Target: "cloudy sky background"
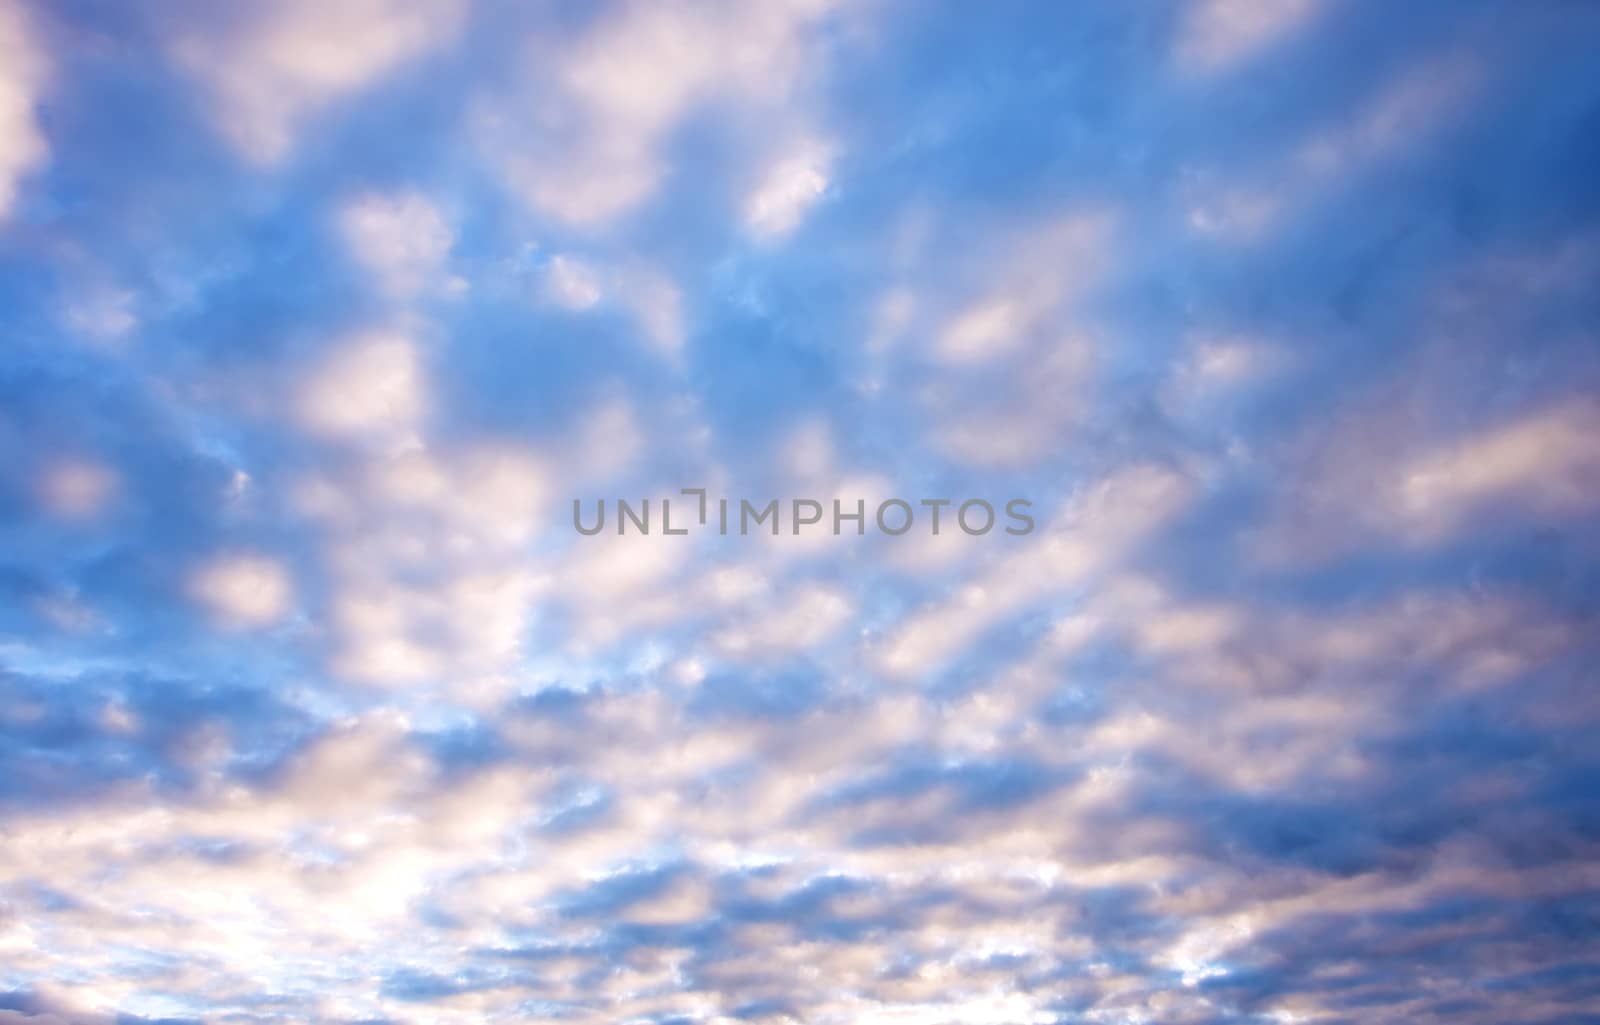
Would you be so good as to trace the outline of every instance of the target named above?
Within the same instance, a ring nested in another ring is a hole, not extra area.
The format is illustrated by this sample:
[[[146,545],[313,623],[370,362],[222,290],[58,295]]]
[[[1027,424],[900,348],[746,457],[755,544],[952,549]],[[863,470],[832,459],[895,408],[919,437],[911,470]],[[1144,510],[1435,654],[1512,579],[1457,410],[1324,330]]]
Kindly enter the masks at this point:
[[[0,1023],[512,1022],[974,1024],[1600,1021],[1600,697],[1595,676],[1600,592],[1600,7],[1580,2],[849,3],[818,0],[611,5],[493,0],[288,0],[276,4],[0,2]],[[578,537],[571,499],[658,496],[696,485],[729,497],[1031,497],[1040,529],[1028,537]]]

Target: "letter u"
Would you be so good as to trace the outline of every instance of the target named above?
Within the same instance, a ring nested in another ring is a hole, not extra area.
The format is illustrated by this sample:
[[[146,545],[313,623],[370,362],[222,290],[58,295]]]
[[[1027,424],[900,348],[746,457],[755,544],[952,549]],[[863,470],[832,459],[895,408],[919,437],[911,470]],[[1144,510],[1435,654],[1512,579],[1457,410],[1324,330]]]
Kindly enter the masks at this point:
[[[581,523],[580,511],[581,500],[573,499],[573,525],[579,533],[591,536],[597,534],[603,529],[605,520],[605,499],[598,499],[597,508],[597,520],[593,528],[585,528]]]

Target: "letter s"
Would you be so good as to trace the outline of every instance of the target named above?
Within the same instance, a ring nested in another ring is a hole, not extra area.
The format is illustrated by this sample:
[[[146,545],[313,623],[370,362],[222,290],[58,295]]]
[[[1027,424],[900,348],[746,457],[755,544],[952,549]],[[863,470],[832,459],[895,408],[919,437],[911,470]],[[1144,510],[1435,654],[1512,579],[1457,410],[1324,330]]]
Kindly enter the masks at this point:
[[[1022,499],[1014,499],[1007,502],[1005,509],[1008,516],[1026,525],[1019,529],[1010,526],[1006,527],[1006,533],[1014,535],[1026,535],[1031,533],[1035,526],[1033,518],[1025,513],[1017,511],[1015,507],[1020,506],[1030,508],[1032,504],[1030,500]]]

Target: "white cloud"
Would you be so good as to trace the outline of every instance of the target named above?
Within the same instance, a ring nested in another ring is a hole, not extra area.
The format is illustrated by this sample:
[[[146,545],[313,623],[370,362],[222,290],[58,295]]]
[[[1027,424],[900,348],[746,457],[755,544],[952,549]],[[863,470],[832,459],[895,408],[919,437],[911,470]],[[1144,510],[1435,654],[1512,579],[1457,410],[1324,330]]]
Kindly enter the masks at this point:
[[[92,342],[101,343],[115,343],[124,338],[138,326],[138,317],[134,310],[136,297],[131,290],[102,285],[90,284],[74,294],[62,309],[62,318],[68,328]]]
[[[976,466],[1020,466],[1029,464],[1059,445],[1063,436],[1083,416],[1096,357],[1095,341],[1075,333],[1038,346],[1024,365],[1000,388],[950,389],[951,398],[939,397],[928,405],[939,417],[931,432],[938,447],[952,458]]]
[[[68,520],[87,520],[97,515],[117,490],[118,477],[110,468],[95,462],[73,459],[56,462],[48,467],[38,481],[38,494],[46,509],[55,515]]]
[[[544,291],[547,298],[553,303],[569,310],[580,311],[591,308],[601,301],[603,294],[597,274],[587,264],[573,257],[558,255],[551,258],[546,265],[544,279]]]
[[[1080,586],[1088,577],[1113,565],[1127,549],[1170,519],[1188,501],[1189,483],[1169,471],[1152,466],[1134,466],[1098,482],[1040,532],[971,577],[948,600],[917,611],[891,633],[875,654],[879,668],[892,675],[912,676],[932,670],[962,650],[998,619],[1046,595]]]
[[[829,166],[832,160],[832,147],[812,141],[805,143],[776,161],[766,172],[760,184],[746,200],[744,214],[747,228],[760,238],[782,237],[795,229],[808,211],[821,199],[829,185]]]
[[[512,447],[483,445],[456,455],[452,461],[453,482],[446,500],[448,513],[460,527],[469,531],[479,544],[512,546],[523,543],[540,528],[538,517],[545,504],[550,488],[546,472],[539,460]]]
[[[357,577],[342,579],[332,607],[337,642],[332,668],[348,680],[390,685],[416,682],[443,675],[452,684],[498,667],[519,652],[536,581],[531,574],[517,568],[456,573],[432,586],[409,585],[400,573],[386,573],[380,565]]]
[[[1542,517],[1557,518],[1600,508],[1600,404],[1579,398],[1477,433],[1397,466],[1390,479],[1386,520],[1404,533],[1421,541],[1449,536],[1477,515],[1497,506],[1519,508]]]
[[[568,586],[564,597],[621,614],[627,611],[628,599],[653,588],[681,567],[688,552],[686,546],[660,543],[664,539],[631,534],[624,536],[604,532],[592,538],[583,538],[574,551],[572,561],[563,576]]]
[[[1445,126],[1480,82],[1484,71],[1471,56],[1450,52],[1420,61],[1380,88],[1351,114],[1310,134],[1282,160],[1243,181],[1212,173],[1191,172],[1179,192],[1189,225],[1196,232],[1225,242],[1246,243],[1258,240],[1294,211],[1349,183],[1352,178],[1415,147]]]
[[[277,3],[240,8],[243,17],[209,19],[204,25],[179,27],[169,45],[177,60],[209,93],[219,128],[245,157],[262,164],[281,160],[292,143],[294,133],[307,118],[338,98],[355,92],[403,62],[439,45],[453,34],[463,13],[461,0],[283,0]]]
[[[1247,339],[1235,337],[1202,339],[1194,347],[1186,372],[1208,385],[1221,387],[1242,381],[1260,372],[1264,355],[1260,345]]]
[[[715,98],[750,106],[777,105],[807,65],[807,29],[831,7],[831,0],[780,0],[771,3],[625,4],[601,18],[576,40],[533,53],[531,63],[537,70],[526,105],[493,106],[480,109],[480,125],[487,145],[511,183],[535,208],[573,223],[601,223],[626,212],[653,193],[668,170],[662,149],[672,129],[695,108]]]
[[[425,404],[423,375],[415,349],[407,339],[396,334],[373,332],[346,339],[308,378],[297,402],[300,421],[312,431],[332,436],[359,437],[403,430],[413,427]]]
[[[664,356],[673,356],[682,349],[685,338],[684,316],[681,292],[666,275],[646,270],[625,273],[618,286],[622,300],[632,311],[645,338],[652,348]]]
[[[48,146],[37,120],[35,107],[49,68],[48,62],[32,35],[24,10],[15,0],[0,0],[0,219],[8,213],[14,201],[20,179],[43,163],[48,153]]]
[[[832,473],[835,468],[835,448],[831,430],[826,420],[814,419],[799,426],[787,438],[778,456],[777,462],[792,481],[812,481]]]
[[[838,590],[818,585],[807,585],[779,595],[753,610],[752,615],[717,632],[712,639],[713,646],[723,655],[730,658],[761,658],[816,650],[845,624],[854,609],[850,600]]]
[[[288,573],[278,561],[261,555],[241,553],[219,556],[197,569],[189,579],[190,594],[207,607],[225,624],[238,627],[256,627],[268,625],[280,619],[288,610],[292,601],[292,587]]]
[[[621,399],[611,399],[600,404],[584,416],[570,444],[562,446],[570,452],[569,464],[564,473],[565,479],[575,482],[580,480],[601,481],[634,464],[645,448],[645,437],[632,406]]]
[[[375,276],[382,287],[391,293],[405,295],[424,289],[437,277],[454,242],[453,233],[438,210],[426,197],[413,192],[391,195],[364,195],[350,202],[339,212],[339,226],[345,242],[355,259]]]
[[[870,395],[884,388],[891,376],[900,378],[899,389],[919,405],[934,445],[951,458],[973,466],[1020,467],[1038,459],[1060,444],[1066,432],[1084,419],[1092,395],[1089,385],[1102,346],[1082,301],[1116,265],[1118,211],[1098,206],[1072,208],[974,233],[969,259],[947,261],[941,281],[914,294],[900,285],[886,293],[874,314],[865,373],[858,386]]]
[[[588,311],[604,304],[611,304],[631,316],[643,346],[664,358],[673,359],[681,351],[685,337],[682,293],[668,276],[646,265],[624,263],[621,267],[598,268],[591,262],[567,253],[554,253],[544,264],[540,272],[538,288],[543,301],[572,312]]]
[[[1161,392],[1161,401],[1169,414],[1180,417],[1205,417],[1214,415],[1217,403],[1225,401],[1253,381],[1257,381],[1282,362],[1281,352],[1267,343],[1247,336],[1223,334],[1198,334],[1189,340],[1185,354],[1179,358]]]
[[[1459,108],[1481,80],[1482,69],[1473,57],[1458,53],[1447,53],[1418,63],[1377,92],[1366,104],[1356,111],[1355,116],[1312,137],[1297,153],[1301,172],[1313,177],[1338,177],[1421,142],[1438,129],[1451,113]]]
[[[1187,70],[1211,73],[1226,70],[1289,35],[1308,21],[1323,5],[1323,0],[1203,0],[1186,8],[1176,48],[1178,63]]]
[[[1018,350],[1032,340],[1029,335],[1048,325],[1070,300],[1101,277],[1106,270],[1113,218],[1107,211],[1071,213],[1008,240],[1007,258],[988,271],[989,283],[979,297],[957,308],[943,325],[929,352],[939,362],[958,366],[986,362]]]
[[[1022,315],[1017,302],[1000,298],[977,303],[960,312],[945,328],[939,337],[937,351],[950,362],[965,362],[1013,349],[1021,343]]]
[[[903,340],[918,311],[918,298],[912,290],[902,285],[891,288],[880,297],[873,307],[869,331],[864,347],[869,354],[878,355],[893,347]]]
[[[1224,241],[1247,242],[1257,239],[1270,228],[1283,208],[1285,198],[1268,187],[1230,185],[1201,187],[1200,194],[1191,197],[1187,216],[1190,227],[1198,233]]]
[[[1270,563],[1299,563],[1324,559],[1362,545],[1425,548],[1449,542],[1472,531],[1508,525],[1557,524],[1600,510],[1600,491],[1592,483],[1600,474],[1600,459],[1593,439],[1600,434],[1600,404],[1586,396],[1565,396],[1498,422],[1480,423],[1466,432],[1443,432],[1440,407],[1451,395],[1419,395],[1415,370],[1392,391],[1382,391],[1350,408],[1335,428],[1318,430],[1292,451],[1291,469],[1272,523],[1256,536],[1259,557]]]
[[[481,441],[455,449],[431,450],[414,438],[398,449],[367,453],[365,465],[334,478],[313,478],[299,485],[299,508],[329,528],[326,548],[331,589],[332,669],[347,680],[389,685],[438,679],[452,688],[468,686],[516,656],[534,602],[545,585],[522,549],[547,522],[551,474],[543,459],[513,444]]]

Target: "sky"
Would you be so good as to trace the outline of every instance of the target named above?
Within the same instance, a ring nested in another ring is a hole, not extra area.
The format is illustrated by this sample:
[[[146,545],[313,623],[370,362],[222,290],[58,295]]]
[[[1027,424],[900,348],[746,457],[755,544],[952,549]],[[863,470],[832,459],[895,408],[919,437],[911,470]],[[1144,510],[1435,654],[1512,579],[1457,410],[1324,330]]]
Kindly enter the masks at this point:
[[[1580,0],[1159,0],[1118,4],[931,0],[280,0],[0,0],[0,1025],[565,1022],[575,1025],[1228,1025],[1600,1022],[1600,43],[1600,6]],[[702,527],[686,490],[780,508],[778,535]],[[671,505],[688,534],[615,530],[616,501]],[[791,529],[795,499],[867,511],[862,527]],[[978,499],[1001,511],[994,530],[968,534],[951,517]],[[872,511],[897,498],[915,515],[904,534],[878,529]],[[612,520],[592,537],[572,525],[605,501]]]

